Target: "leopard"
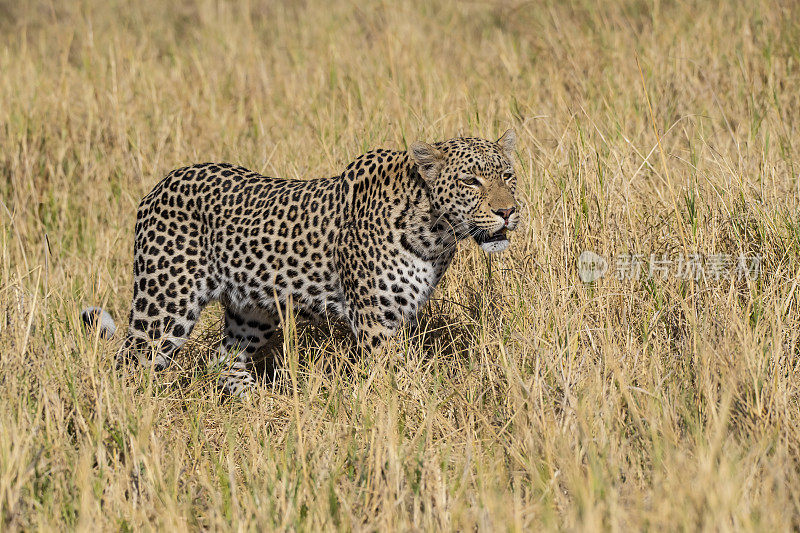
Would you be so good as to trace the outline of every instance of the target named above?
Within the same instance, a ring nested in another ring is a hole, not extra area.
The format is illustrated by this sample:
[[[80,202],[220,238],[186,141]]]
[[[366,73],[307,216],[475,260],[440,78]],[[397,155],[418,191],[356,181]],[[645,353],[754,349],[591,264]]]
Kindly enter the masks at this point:
[[[133,293],[126,336],[115,358],[119,366],[133,359],[158,371],[167,368],[190,335],[204,307],[218,301],[224,310],[223,336],[211,359],[220,370],[216,381],[225,393],[245,398],[254,385],[251,360],[281,326],[281,315],[290,301],[297,315],[314,320],[338,320],[349,326],[359,351],[379,351],[404,325],[415,320],[453,260],[460,241],[472,240],[489,255],[506,250],[520,217],[516,197],[517,175],[515,171],[516,135],[511,128],[495,141],[474,137],[457,137],[438,142],[414,142],[405,150],[377,149],[357,157],[339,174],[328,178],[290,179],[269,177],[230,163],[201,163],[172,170],[142,199],[137,211],[133,250]],[[87,307],[80,315],[85,326],[107,340],[118,329],[109,312],[99,307]]]

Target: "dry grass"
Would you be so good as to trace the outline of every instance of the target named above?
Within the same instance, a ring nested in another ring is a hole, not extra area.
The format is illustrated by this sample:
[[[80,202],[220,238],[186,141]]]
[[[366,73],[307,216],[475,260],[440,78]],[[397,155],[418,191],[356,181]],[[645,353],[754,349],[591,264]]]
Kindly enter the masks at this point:
[[[0,2],[0,525],[0,529],[222,528],[487,530],[558,529],[800,529],[800,469],[798,223],[800,12],[792,2],[687,2],[630,0],[598,7],[593,1],[430,4],[307,2],[53,2]],[[233,161],[274,176],[307,177],[335,174],[364,150],[467,134],[494,138],[510,125],[520,137],[517,165],[525,220],[508,253],[488,260],[475,246],[464,245],[429,309],[429,332],[346,369],[343,335],[287,325],[274,380],[267,380],[251,402],[220,402],[200,361],[218,332],[219,309],[207,311],[203,338],[184,354],[184,366],[162,375],[118,374],[111,366],[116,346],[82,334],[77,312],[88,303],[105,304],[119,320],[125,318],[130,294],[133,226],[137,202],[165,172],[181,164],[210,160]],[[763,272],[757,281],[617,280],[610,274],[590,286],[577,279],[576,258],[586,248],[612,258],[624,253],[760,254]],[[408,342],[406,361],[393,359]]]

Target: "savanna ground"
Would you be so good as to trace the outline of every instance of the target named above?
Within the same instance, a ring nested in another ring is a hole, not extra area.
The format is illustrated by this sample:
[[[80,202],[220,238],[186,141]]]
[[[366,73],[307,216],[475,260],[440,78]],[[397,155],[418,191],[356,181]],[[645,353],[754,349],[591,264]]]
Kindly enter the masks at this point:
[[[584,1],[428,3],[337,2],[109,2],[0,2],[0,529],[421,529],[795,529],[800,527],[799,291],[800,9],[791,2]],[[517,168],[524,221],[507,253],[489,258],[466,242],[428,309],[424,336],[396,341],[385,351],[348,365],[349,338],[338,329],[309,328],[289,318],[273,349],[277,363],[248,402],[222,401],[202,360],[219,337],[220,308],[209,309],[178,366],[162,374],[112,368],[119,339],[106,342],[82,332],[77,314],[87,303],[103,304],[124,325],[131,289],[131,252],[137,202],[169,169],[210,159],[235,162],[276,177],[332,176],[363,151],[464,134],[495,138],[509,126],[518,132]],[[761,258],[759,278],[616,277],[617,258],[632,253],[672,258],[721,254]],[[608,258],[610,270],[593,284],[580,281],[575,262],[584,249]]]

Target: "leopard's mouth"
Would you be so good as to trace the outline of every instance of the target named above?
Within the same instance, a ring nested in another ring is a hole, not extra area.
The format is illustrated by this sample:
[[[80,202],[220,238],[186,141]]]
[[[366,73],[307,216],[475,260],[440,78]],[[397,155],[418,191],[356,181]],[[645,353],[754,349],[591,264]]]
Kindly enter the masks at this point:
[[[477,244],[481,245],[482,244],[505,241],[509,240],[509,238],[506,227],[504,227],[493,234],[489,234],[488,232],[484,231],[480,231],[473,235],[473,237]]]

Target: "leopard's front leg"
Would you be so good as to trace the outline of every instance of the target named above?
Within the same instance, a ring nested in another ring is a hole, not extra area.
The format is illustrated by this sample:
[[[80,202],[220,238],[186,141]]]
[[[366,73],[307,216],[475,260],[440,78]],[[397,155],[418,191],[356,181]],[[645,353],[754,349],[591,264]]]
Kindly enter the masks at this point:
[[[396,334],[403,324],[403,314],[394,299],[387,298],[379,289],[379,281],[369,276],[357,277],[354,270],[340,274],[344,288],[345,303],[344,310],[346,318],[357,341],[358,353],[363,354],[379,350]]]
[[[351,226],[345,229],[340,236],[337,252],[337,273],[342,287],[345,305],[343,310],[358,343],[359,353],[371,352],[379,349],[405,325],[416,319],[417,312],[422,309],[436,282],[436,265],[406,253],[388,253],[377,244],[385,242],[387,238],[370,239],[357,233],[356,228]],[[364,248],[366,242],[368,254],[358,251]]]
[[[362,353],[367,353],[379,350],[396,334],[399,329],[399,324],[387,323],[385,316],[385,311],[375,306],[367,306],[354,310],[350,322],[351,328],[356,338],[359,352]]]

